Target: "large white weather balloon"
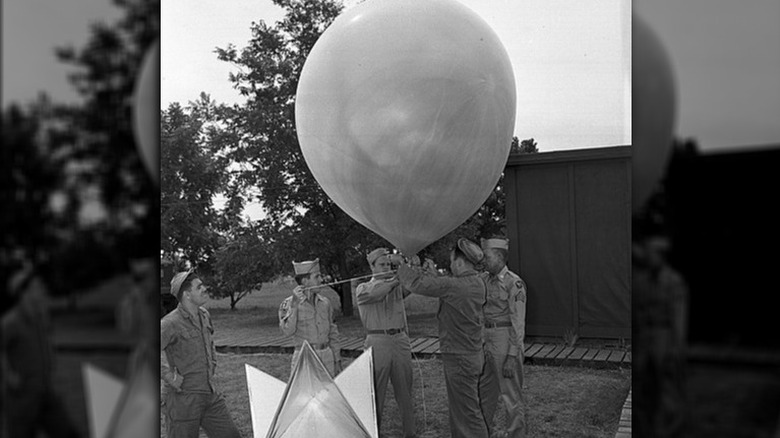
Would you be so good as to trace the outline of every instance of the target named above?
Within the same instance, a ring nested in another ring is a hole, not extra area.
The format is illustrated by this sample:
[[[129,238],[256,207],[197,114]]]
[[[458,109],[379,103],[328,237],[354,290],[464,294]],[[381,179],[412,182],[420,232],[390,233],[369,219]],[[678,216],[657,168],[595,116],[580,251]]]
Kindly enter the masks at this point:
[[[316,43],[304,64],[297,91],[296,126],[303,155],[315,178],[333,201],[354,219],[391,242],[407,254],[414,254],[461,224],[480,207],[495,186],[506,163],[514,129],[516,100],[513,70],[506,51],[493,30],[472,11],[454,0],[369,0],[350,9],[337,18]]]
[[[160,142],[159,138],[160,122],[160,47],[159,40],[156,40],[146,52],[134,88],[132,112],[133,131],[138,149],[148,172],[155,182],[159,182],[159,160]]]
[[[632,193],[632,203],[634,212],[638,211],[651,195],[662,176],[669,158],[675,127],[677,108],[676,88],[671,61],[660,40],[644,20],[634,14],[632,21]]]

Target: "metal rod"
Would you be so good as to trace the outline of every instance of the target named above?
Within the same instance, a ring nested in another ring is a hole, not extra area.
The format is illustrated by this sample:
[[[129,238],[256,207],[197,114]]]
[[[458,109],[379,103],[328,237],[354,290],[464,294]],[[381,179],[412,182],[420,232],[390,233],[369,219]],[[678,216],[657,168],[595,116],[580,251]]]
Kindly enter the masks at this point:
[[[375,274],[371,274],[354,277],[347,279],[329,283],[323,284],[316,286],[309,287],[302,289],[305,290],[315,289],[317,288],[329,286],[361,279],[373,277]],[[381,275],[394,274],[398,271],[392,270],[385,273],[378,274],[376,275]]]

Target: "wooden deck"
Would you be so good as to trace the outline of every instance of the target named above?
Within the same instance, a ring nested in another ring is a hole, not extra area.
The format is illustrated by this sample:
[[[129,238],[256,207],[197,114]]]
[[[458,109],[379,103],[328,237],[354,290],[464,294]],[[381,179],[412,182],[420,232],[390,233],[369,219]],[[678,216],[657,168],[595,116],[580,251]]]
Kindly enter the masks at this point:
[[[619,349],[580,347],[571,347],[560,344],[531,343],[525,347],[525,362],[531,364],[554,364],[625,367],[631,367],[631,352]],[[235,332],[229,337],[216,335],[215,340],[217,351],[225,353],[243,353],[247,354],[268,352],[277,353],[291,353],[294,348],[293,337],[269,334],[258,334],[256,329]],[[419,337],[410,339],[412,354],[417,358],[427,358],[434,357],[440,354],[439,340],[435,337]],[[341,336],[342,354],[347,357],[357,357],[363,350],[364,338]]]
[[[631,389],[629,392],[621,412],[621,415],[618,426],[618,429],[616,433],[615,438],[630,438],[632,434],[632,429],[631,416],[632,412],[631,401]]]

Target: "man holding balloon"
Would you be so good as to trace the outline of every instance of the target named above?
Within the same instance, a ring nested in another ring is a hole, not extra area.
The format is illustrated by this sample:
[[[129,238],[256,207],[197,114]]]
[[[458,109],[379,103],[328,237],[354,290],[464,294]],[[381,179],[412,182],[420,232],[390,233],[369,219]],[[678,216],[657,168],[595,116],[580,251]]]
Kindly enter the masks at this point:
[[[440,304],[437,316],[439,323],[439,334],[450,413],[450,430],[452,438],[487,438],[489,435],[482,394],[487,394],[489,383],[485,377],[484,368],[486,364],[483,346],[483,307],[485,303],[486,290],[484,282],[477,273],[476,266],[483,261],[484,255],[479,245],[462,237],[450,253],[450,269],[453,276],[435,276],[405,264],[402,256],[395,254],[390,256],[391,263],[399,265],[398,277],[402,286],[413,293],[439,298]]]
[[[402,287],[398,278],[393,275],[389,251],[385,248],[377,248],[366,255],[373,275],[370,281],[360,284],[356,290],[356,299],[361,319],[367,332],[365,347],[373,347],[374,379],[377,418],[381,428],[381,420],[388,380],[392,381],[393,389],[401,415],[404,437],[416,437],[413,395],[413,378],[411,358],[411,348],[408,333],[404,300],[410,292]]]

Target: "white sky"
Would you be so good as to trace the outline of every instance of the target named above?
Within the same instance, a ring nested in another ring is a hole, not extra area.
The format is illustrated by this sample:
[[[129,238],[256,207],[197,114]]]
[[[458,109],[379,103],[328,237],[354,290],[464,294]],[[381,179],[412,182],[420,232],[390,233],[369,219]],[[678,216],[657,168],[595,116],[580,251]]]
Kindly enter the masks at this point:
[[[55,47],[71,45],[78,49],[82,48],[88,40],[90,24],[97,21],[110,22],[119,18],[121,12],[110,1],[104,0],[2,0],[2,103],[4,107],[12,101],[23,103],[33,100],[40,90],[46,90],[52,97],[54,101],[77,102],[80,98],[68,81],[67,76],[73,70],[56,59],[54,51]]]
[[[630,144],[630,4],[623,0],[593,0],[577,2],[566,0],[460,0],[490,24],[507,49],[516,75],[518,105],[515,132],[520,139],[534,137],[542,151]],[[233,0],[227,8],[225,0],[167,0],[162,3],[162,46],[161,101],[163,108],[172,102],[186,103],[197,98],[202,90],[220,103],[240,102],[241,98],[226,79],[234,66],[217,60],[213,50],[231,43],[241,50],[251,37],[249,29],[252,22],[262,20],[271,25],[283,17],[283,10],[268,0]],[[349,0],[344,3],[350,7],[358,2]]]
[[[670,52],[679,83],[680,103],[677,132],[680,136],[697,138],[702,150],[780,143],[780,38],[780,2],[776,0],[633,0],[633,8],[656,30]],[[55,101],[74,101],[78,98],[67,81],[68,68],[56,60],[52,49],[61,42],[81,47],[87,40],[89,23],[95,21],[113,21],[119,13],[109,0],[2,0],[2,103],[32,100],[40,89],[48,91]],[[192,79],[172,82],[172,76],[166,76],[162,98],[184,101],[195,99],[200,91],[206,91],[222,102],[235,95],[227,82],[228,64],[218,63],[211,50],[232,41],[241,48],[249,37],[248,24],[253,20],[277,21],[283,13],[268,0],[163,0],[163,10],[177,13],[174,24],[163,23],[164,37],[191,40],[194,46],[180,55],[197,56],[204,61],[178,62],[177,53],[164,52],[163,67],[172,65]],[[465,2],[492,25],[511,54],[515,35],[536,33],[537,40],[526,39],[525,46],[549,42],[538,37],[540,31],[565,22],[566,10],[553,14],[533,14],[533,6],[575,6],[583,2],[557,1],[470,0]],[[559,142],[546,139],[546,131],[561,130],[562,124],[550,122],[551,128],[528,122],[529,117],[541,112],[527,106],[518,109],[518,123],[527,122],[514,132],[521,138],[534,136],[543,150],[554,150]],[[195,6],[212,8],[198,19],[185,16],[182,7],[196,13]],[[525,80],[518,83],[518,102],[525,102],[525,90],[536,85]],[[515,72],[523,73],[522,64],[513,56]],[[191,93],[181,87],[196,80]],[[606,0],[593,2],[596,6],[616,4]],[[592,104],[593,111],[602,105],[599,99]],[[541,25],[543,16],[553,24]],[[565,74],[576,75],[578,70],[569,69]],[[235,13],[230,22],[225,15]],[[561,51],[567,44],[560,42]]]
[[[679,97],[678,136],[696,138],[702,150],[711,151],[780,144],[780,1],[774,0],[633,0],[634,9],[656,32],[668,51],[677,76]]]
[[[534,137],[543,151],[627,143],[627,109],[631,104],[622,79],[614,79],[617,71],[623,79],[626,62],[619,49],[626,41],[618,23],[630,14],[627,0],[595,0],[583,2],[564,0],[463,0],[493,27],[509,52],[517,75],[518,124],[514,134],[521,138]],[[633,0],[633,8],[659,33],[671,56],[679,84],[680,102],[677,132],[681,137],[695,137],[703,151],[780,143],[780,2],[776,0]],[[248,39],[251,20],[272,23],[282,17],[282,11],[267,0],[163,0],[162,106],[171,101],[188,102],[204,90],[219,102],[232,102],[238,97],[226,79],[231,66],[217,61],[212,48],[225,46],[231,42],[241,49]],[[81,47],[88,39],[88,23],[96,21],[113,21],[119,13],[109,0],[2,0],[2,103],[31,101],[40,90],[46,90],[56,102],[78,100],[67,80],[68,68],[55,59],[53,48],[64,43]]]

